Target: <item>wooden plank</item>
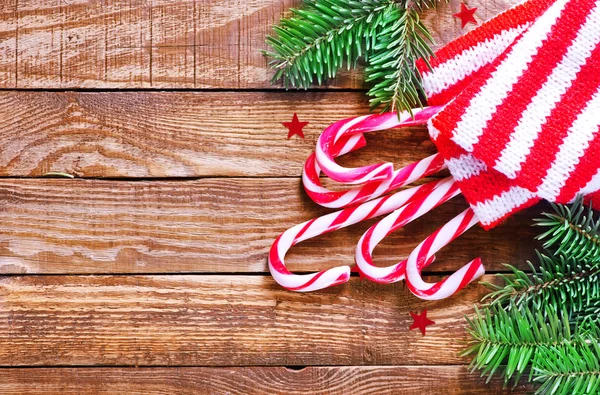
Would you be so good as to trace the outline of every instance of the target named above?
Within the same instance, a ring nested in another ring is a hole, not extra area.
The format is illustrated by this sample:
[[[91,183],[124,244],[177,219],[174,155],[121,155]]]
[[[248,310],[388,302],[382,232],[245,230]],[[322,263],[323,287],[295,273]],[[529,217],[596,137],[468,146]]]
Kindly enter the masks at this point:
[[[367,98],[361,93],[258,93],[124,92],[94,93],[59,92],[0,92],[0,176],[38,176],[50,171],[64,172],[81,177],[145,177],[250,176],[300,176],[305,159],[314,150],[317,138],[326,127],[337,120],[368,113]],[[352,165],[389,161],[404,165],[432,154],[435,150],[424,128],[396,130],[369,136],[369,146],[359,151],[344,163]],[[305,140],[296,136],[287,140],[287,130],[280,122],[290,121],[295,112],[301,120],[311,122],[305,129]]]
[[[118,92],[100,93],[7,91],[0,94],[0,176],[39,176],[49,172],[63,172],[79,177],[145,177],[252,176],[295,176],[300,174],[305,160],[314,149],[319,134],[330,124],[340,119],[367,113],[367,99],[360,93],[264,93]],[[390,161],[402,166],[432,154],[436,151],[424,128],[406,128],[367,136],[369,147],[341,158],[341,163],[352,166],[379,161]],[[306,138],[287,139],[287,131],[280,122],[290,120],[293,113],[311,123],[305,128]]]
[[[271,71],[260,51],[266,48],[264,37],[289,7],[300,5],[300,0],[126,0],[108,0],[100,1],[78,0],[4,0],[0,8],[0,87],[41,88],[270,88]],[[453,0],[447,5],[442,2],[440,11],[429,11],[423,16],[440,45],[464,33],[459,27],[459,22],[451,16],[459,8],[460,0]],[[471,0],[469,6],[480,7],[476,15],[479,20],[485,20],[521,0]],[[343,72],[328,87],[358,88],[363,86],[361,72]]]
[[[512,391],[502,388],[502,381],[496,377],[488,384],[476,374],[470,374],[465,366],[349,366],[345,367],[308,367],[298,371],[281,367],[243,367],[221,368],[192,367],[176,368],[76,368],[0,369],[0,392],[6,395],[17,394],[21,395],[38,394],[42,390],[46,395],[93,394],[111,394],[120,393],[149,395],[170,394],[210,394],[249,395],[253,394],[316,395],[364,395],[407,394],[486,395],[520,393],[531,388],[521,385]]]
[[[430,303],[416,298],[401,284],[383,286],[353,277],[349,283],[323,292],[295,293],[282,289],[268,276],[171,276],[16,276],[0,278],[0,366],[45,366],[50,365],[107,366],[219,366],[424,365],[463,364],[468,361],[458,356],[467,339],[464,315],[472,313],[473,305],[488,291],[483,285],[473,284],[451,298]],[[426,337],[418,331],[408,331],[413,321],[408,312],[428,308],[428,317],[437,323],[428,327]],[[494,276],[485,276],[483,280],[496,281]]]
[[[0,184],[0,273],[81,273],[266,272],[266,258],[271,244],[278,234],[294,225],[331,211],[317,207],[303,195],[298,179],[207,179],[182,182],[164,181],[142,182],[48,179],[1,179]],[[441,251],[431,269],[435,271],[454,271],[473,258],[481,256],[489,271],[501,270],[505,262],[525,266],[524,259],[533,256],[535,230],[531,226],[531,217],[539,213],[540,207],[511,217],[504,225],[488,232],[476,227]],[[356,243],[374,220],[299,244],[291,250],[287,262],[291,270],[309,271],[353,263]],[[376,261],[380,264],[393,264],[406,257],[419,242],[466,207],[465,202],[458,197],[392,235],[376,249]]]

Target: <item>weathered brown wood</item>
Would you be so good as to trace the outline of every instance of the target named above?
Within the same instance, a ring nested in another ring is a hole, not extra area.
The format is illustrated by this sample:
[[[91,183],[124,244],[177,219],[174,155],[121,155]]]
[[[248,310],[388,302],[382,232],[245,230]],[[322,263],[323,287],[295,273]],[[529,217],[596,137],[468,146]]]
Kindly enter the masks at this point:
[[[340,119],[368,113],[368,103],[363,93],[267,93],[111,92],[107,93],[43,92],[0,92],[0,176],[38,176],[50,171],[63,172],[83,177],[181,177],[216,176],[300,176],[304,162],[315,147],[316,140],[325,127]],[[396,130],[369,136],[369,146],[350,156],[357,159],[344,162],[350,165],[372,163],[376,161],[391,161],[402,165],[425,157],[436,151],[424,128]],[[305,140],[296,136],[287,140],[287,129],[280,123],[291,120],[293,113],[297,113],[300,119],[311,123],[305,129]]]
[[[271,244],[278,234],[296,224],[330,211],[318,207],[304,196],[298,179],[209,179],[181,182],[164,181],[142,182],[48,179],[2,179],[0,186],[0,272],[9,273],[161,273],[186,272],[266,272],[266,258]],[[516,215],[489,233],[475,227],[442,251],[430,270],[453,271],[477,256],[481,255],[489,271],[502,269],[502,262],[524,266],[524,259],[533,255],[535,230],[531,228],[531,217],[541,209],[535,208],[525,213]],[[374,220],[297,245],[291,250],[287,262],[292,270],[310,271],[337,265],[353,264],[356,243]],[[406,257],[422,239],[463,210],[467,205],[458,197],[392,235],[375,250],[376,262],[383,264],[392,264]]]
[[[145,395],[170,394],[174,395],[209,394],[249,395],[253,394],[312,395],[383,395],[387,394],[402,395],[426,394],[465,395],[494,395],[514,393],[523,393],[526,387],[520,386],[511,391],[502,388],[502,381],[496,377],[488,384],[476,374],[470,374],[464,366],[350,366],[346,367],[308,367],[298,371],[282,367],[182,368],[78,368],[0,369],[0,392],[5,395],[23,395],[43,393],[47,395],[92,394],[110,394],[121,393]]]
[[[271,27],[290,7],[300,5],[300,0],[130,0],[126,1],[110,0],[3,0],[0,6],[0,88],[264,88],[270,86],[271,73],[260,50],[265,49],[264,37],[271,31]],[[466,32],[459,28],[459,22],[451,16],[459,8],[460,0],[451,0],[450,4],[441,3],[439,12],[429,11],[423,16],[440,45]],[[482,22],[520,0],[471,0],[470,6],[479,7],[476,17]],[[329,87],[357,88],[363,85],[360,72],[343,72]]]
[[[473,305],[488,291],[483,285],[473,284],[451,298],[435,302],[426,302],[416,298],[401,284],[384,286],[353,278],[346,284],[323,292],[295,293],[283,289],[267,276],[17,276],[0,278],[0,366],[88,365],[183,366],[402,365],[464,364],[466,360],[458,356],[467,339],[464,316],[472,313]],[[426,337],[417,331],[408,330],[413,321],[408,311],[419,311],[428,308],[428,317],[437,323],[428,327]],[[483,280],[496,281],[492,275]]]

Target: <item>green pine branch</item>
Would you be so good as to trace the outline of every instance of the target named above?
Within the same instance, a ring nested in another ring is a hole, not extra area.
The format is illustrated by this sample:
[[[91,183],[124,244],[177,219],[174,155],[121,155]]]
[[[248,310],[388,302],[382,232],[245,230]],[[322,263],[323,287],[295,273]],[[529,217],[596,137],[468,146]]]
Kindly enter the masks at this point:
[[[516,383],[529,367],[529,380],[540,384],[536,394],[595,394],[599,371],[598,365],[600,334],[597,326],[593,325],[585,331],[572,332],[566,309],[558,313],[551,308],[545,315],[538,309],[535,314],[529,306],[523,309],[512,308],[509,312],[499,306],[492,306],[481,311],[477,309],[474,318],[468,321],[471,338],[471,345],[462,355],[467,356],[474,356],[470,366],[472,370],[481,370],[481,376],[488,376],[488,382],[495,373],[500,372],[506,383],[513,378]]]
[[[365,71],[367,83],[373,81],[374,85],[369,91],[371,109],[382,107],[382,111],[407,110],[420,106],[425,100],[425,94],[422,87],[420,74],[416,67],[416,60],[420,58],[427,60],[434,55],[430,45],[434,41],[426,27],[422,24],[417,10],[393,8],[390,13],[395,14],[389,19],[394,22],[383,27],[373,48],[373,55],[368,59],[369,64]]]
[[[599,234],[600,221],[594,218],[594,213],[591,206],[586,208],[583,204],[583,199],[580,195],[572,206],[561,205],[552,205],[555,213],[544,213],[544,218],[536,220],[536,225],[548,228],[549,229],[536,238],[544,241],[544,247],[553,251],[558,255],[569,256],[579,260],[588,259],[600,259],[600,232]]]
[[[542,255],[538,251],[539,268],[528,262],[533,274],[528,274],[510,265],[506,265],[513,273],[509,276],[500,274],[506,284],[502,286],[486,283],[493,291],[484,298],[491,304],[498,304],[507,309],[513,306],[528,306],[540,311],[546,311],[548,306],[564,306],[568,308],[570,321],[574,324],[584,324],[597,317],[597,309],[590,307],[600,303],[600,260],[589,262],[583,261],[570,257],[559,256],[559,257]]]
[[[291,9],[291,16],[280,21],[279,25],[274,27],[274,34],[265,39],[272,49],[263,53],[272,59],[268,62],[275,71],[272,82],[282,81],[285,87],[309,88],[315,81],[321,84],[326,79],[335,77],[340,67],[356,68],[359,59],[363,57],[369,66],[366,71],[368,80],[373,82],[374,86],[369,92],[372,107],[381,107],[385,110],[394,109],[401,111],[420,106],[424,98],[420,75],[414,63],[420,58],[427,59],[434,54],[429,46],[434,40],[420,20],[417,11],[434,7],[439,0],[304,0],[303,7],[299,9]]]
[[[542,347],[537,351],[533,366],[533,381],[541,383],[537,393],[542,394],[570,395],[575,394],[598,394],[600,390],[600,347],[597,337],[593,339],[588,339],[585,344],[575,346],[572,341],[558,346]]]
[[[599,392],[600,374],[599,362],[600,354],[600,331],[598,327],[598,315],[600,311],[600,246],[598,235],[598,222],[594,217],[592,210],[583,206],[583,202],[580,197],[572,206],[554,205],[554,213],[544,214],[544,218],[537,220],[537,225],[548,228],[537,238],[544,240],[548,251],[547,255],[538,253],[539,263],[537,267],[529,262],[533,273],[529,274],[509,265],[512,275],[500,275],[504,280],[504,285],[487,284],[493,291],[484,298],[486,302],[481,310],[477,309],[474,318],[468,321],[468,330],[471,336],[470,345],[463,355],[473,356],[471,368],[481,370],[483,376],[500,373],[507,382],[512,379],[516,381],[529,369],[528,380],[539,384],[536,394],[594,394]]]
[[[546,316],[539,310],[535,314],[529,309],[520,309],[514,308],[508,311],[499,306],[491,306],[481,311],[475,308],[475,316],[471,319],[467,319],[469,327],[467,331],[471,334],[470,346],[461,355],[466,356],[474,356],[470,366],[472,370],[481,370],[481,376],[488,376],[488,383],[494,373],[502,369],[501,375],[507,383],[512,377],[517,382],[534,358],[536,350],[542,346],[555,346],[571,339],[571,328],[565,311],[559,314],[554,311],[547,312]]]

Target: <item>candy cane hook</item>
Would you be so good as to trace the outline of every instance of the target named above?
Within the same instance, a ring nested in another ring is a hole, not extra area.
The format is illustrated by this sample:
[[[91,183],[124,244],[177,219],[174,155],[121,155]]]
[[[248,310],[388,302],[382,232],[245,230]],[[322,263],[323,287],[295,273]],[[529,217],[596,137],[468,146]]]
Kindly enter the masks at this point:
[[[314,152],[306,161],[302,177],[303,183],[305,190],[311,199],[316,203],[322,206],[330,208],[339,208],[361,203],[381,196],[411,183],[425,177],[438,172],[447,167],[443,158],[440,154],[435,154],[420,161],[416,162],[394,171],[392,178],[379,182],[371,182],[359,187],[341,191],[333,191],[323,187],[320,180],[321,169],[315,159]],[[357,147],[352,147],[352,152]]]
[[[329,177],[335,181],[347,184],[360,184],[368,182],[383,181],[391,179],[394,174],[393,163],[374,164],[358,168],[347,168],[339,165],[334,161],[335,157],[332,153],[332,148],[339,139],[346,135],[360,133],[367,133],[408,126],[423,125],[436,114],[440,111],[442,107],[433,106],[420,109],[415,109],[412,114],[404,111],[399,117],[396,113],[377,114],[339,121],[327,128],[318,139],[316,150],[316,159],[321,170]]]
[[[465,232],[479,221],[473,210],[469,208],[454,218],[423,241],[409,256],[406,263],[406,281],[411,292],[421,299],[430,300],[439,300],[450,296],[484,274],[485,270],[479,257],[475,259],[445,279],[436,283],[427,283],[422,279],[421,272],[423,268],[434,254]]]
[[[281,285],[290,290],[308,292],[347,282],[350,275],[350,266],[342,266],[311,274],[299,275],[293,274],[286,268],[284,259],[287,252],[291,247],[305,240],[349,226],[365,220],[389,213],[403,206],[413,200],[429,194],[441,185],[445,180],[438,180],[416,187],[400,191],[395,194],[379,198],[360,205],[351,207],[310,220],[295,226],[282,233],[274,242],[270,251],[268,261],[269,269],[274,279]]]
[[[379,267],[374,265],[372,254],[376,246],[386,237],[397,230],[459,194],[460,190],[457,184],[451,176],[444,180],[440,186],[430,193],[430,194],[414,200],[390,214],[367,230],[363,235],[357,245],[355,259],[359,269],[363,276],[372,281],[379,283],[393,283],[404,279],[405,273],[406,259],[394,265],[386,267]],[[427,259],[429,260],[434,257],[432,256]]]

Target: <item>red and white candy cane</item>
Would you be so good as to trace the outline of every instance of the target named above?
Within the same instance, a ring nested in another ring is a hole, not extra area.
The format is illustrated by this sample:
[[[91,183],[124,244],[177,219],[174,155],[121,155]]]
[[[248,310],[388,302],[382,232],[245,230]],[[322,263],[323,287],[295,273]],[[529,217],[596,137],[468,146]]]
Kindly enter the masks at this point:
[[[389,180],[394,177],[394,168],[392,163],[374,164],[357,168],[348,168],[340,166],[334,161],[333,148],[339,140],[345,136],[359,133],[363,134],[395,128],[412,126],[423,125],[441,110],[441,106],[433,106],[413,110],[412,114],[404,111],[399,117],[396,113],[375,114],[337,122],[326,129],[321,135],[318,140],[315,154],[318,165],[323,172],[334,181],[350,185]]]
[[[284,256],[291,247],[305,240],[352,225],[365,220],[389,213],[403,206],[409,202],[427,195],[444,183],[444,180],[438,180],[416,187],[400,191],[395,194],[383,197],[316,218],[290,228],[279,236],[272,245],[268,260],[269,269],[274,279],[281,285],[290,290],[306,292],[325,288],[347,282],[350,276],[350,266],[341,266],[316,273],[300,275],[293,274],[285,267]]]
[[[392,178],[378,182],[370,182],[362,186],[342,191],[332,191],[322,186],[320,179],[321,170],[315,159],[315,155],[313,152],[307,160],[305,164],[302,179],[305,190],[311,199],[316,203],[322,206],[330,208],[340,208],[364,202],[381,196],[411,183],[417,180],[438,172],[446,167],[444,159],[440,154],[436,154],[397,170],[393,174]],[[351,151],[357,149],[355,146]]]
[[[409,256],[406,263],[405,275],[407,284],[411,292],[419,298],[427,300],[440,300],[448,297],[483,275],[485,271],[480,258],[476,258],[445,279],[435,283],[427,283],[422,279],[421,272],[423,268],[435,253],[479,222],[478,218],[471,208],[469,208],[454,218],[423,241]]]
[[[399,281],[404,279],[406,259],[394,265],[386,267],[378,267],[373,264],[373,260],[372,253],[374,249],[385,237],[454,197],[460,193],[458,186],[452,177],[448,177],[434,190],[431,193],[413,201],[395,211],[371,227],[361,238],[357,245],[355,260],[362,275],[369,280],[379,283],[390,283]],[[432,254],[429,258],[433,258]]]

